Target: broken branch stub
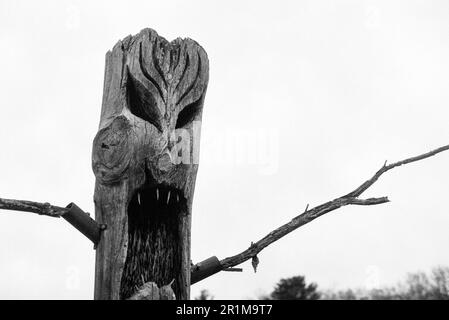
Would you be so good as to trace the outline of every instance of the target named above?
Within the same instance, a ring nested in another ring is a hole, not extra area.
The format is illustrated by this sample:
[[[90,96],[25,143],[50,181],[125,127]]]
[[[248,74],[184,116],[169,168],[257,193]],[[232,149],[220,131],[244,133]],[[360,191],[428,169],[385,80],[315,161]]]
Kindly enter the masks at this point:
[[[95,199],[96,221],[107,225],[97,249],[96,262],[95,299],[126,299],[131,297],[142,281],[153,282],[160,288],[174,279],[173,290],[178,299],[188,299],[190,288],[190,235],[192,202],[198,162],[200,121],[208,80],[208,60],[206,52],[192,39],[179,39],[169,42],[150,29],[144,29],[138,34],[118,42],[106,56],[106,64],[103,99],[99,130],[94,140],[92,162],[93,170],[96,176]]]

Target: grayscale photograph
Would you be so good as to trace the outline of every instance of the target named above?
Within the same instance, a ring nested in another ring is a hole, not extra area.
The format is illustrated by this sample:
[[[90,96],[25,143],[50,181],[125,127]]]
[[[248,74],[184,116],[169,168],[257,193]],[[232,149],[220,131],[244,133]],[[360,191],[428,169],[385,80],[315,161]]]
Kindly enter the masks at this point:
[[[159,308],[177,316],[228,317],[239,315],[270,317],[284,308],[277,300],[449,300],[449,0],[240,1],[172,0],[164,1],[0,0],[0,146],[0,300],[182,300]]]

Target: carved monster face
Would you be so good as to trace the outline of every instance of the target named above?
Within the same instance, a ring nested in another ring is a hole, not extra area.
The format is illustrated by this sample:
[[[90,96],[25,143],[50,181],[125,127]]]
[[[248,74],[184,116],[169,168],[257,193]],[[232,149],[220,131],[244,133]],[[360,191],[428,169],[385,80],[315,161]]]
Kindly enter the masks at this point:
[[[190,266],[190,217],[198,160],[199,133],[202,108],[208,81],[208,61],[206,53],[195,41],[188,39],[179,39],[169,42],[150,29],[145,29],[135,36],[130,36],[120,42],[107,54],[102,112],[99,131],[94,141],[93,152],[93,169],[97,179],[95,194],[96,219],[107,226],[97,252],[97,262],[106,270],[100,272],[97,265],[96,283],[110,283],[111,288],[108,294],[96,284],[96,298],[128,298],[142,282],[154,281],[160,286],[165,285],[175,279],[174,290],[178,298],[186,298],[185,278]],[[108,254],[114,256],[114,261],[103,261]]]

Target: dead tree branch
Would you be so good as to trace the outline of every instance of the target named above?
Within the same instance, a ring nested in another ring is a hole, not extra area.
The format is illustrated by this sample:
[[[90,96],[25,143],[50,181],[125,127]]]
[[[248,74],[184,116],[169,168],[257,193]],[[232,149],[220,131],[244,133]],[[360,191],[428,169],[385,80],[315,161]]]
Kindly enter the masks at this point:
[[[51,205],[52,204],[46,203],[42,203],[30,201],[21,200],[5,199],[0,198],[0,209],[19,211],[30,212],[42,215],[59,218],[69,211],[69,209]]]
[[[357,197],[359,196],[376,182],[382,174],[396,167],[426,159],[444,151],[449,150],[449,145],[444,146],[426,153],[400,161],[388,165],[386,160],[383,167],[376,172],[374,176],[365,182],[360,186],[356,189],[345,196],[346,197]]]
[[[313,208],[292,219],[289,223],[287,223],[273,231],[260,240],[253,244],[246,250],[241,253],[231,257],[226,258],[220,261],[221,266],[224,268],[229,268],[242,263],[252,258],[269,245],[302,226],[327,213],[347,205],[376,205],[389,202],[387,197],[363,199],[359,199],[352,197],[347,198],[345,197],[341,197]]]
[[[426,153],[387,165],[386,162],[372,177],[357,188],[349,193],[333,200],[309,209],[307,204],[306,210],[302,213],[294,218],[289,222],[271,232],[263,238],[256,242],[251,244],[249,248],[238,254],[224,259],[213,265],[213,271],[201,270],[201,266],[209,265],[200,263],[192,267],[192,283],[197,282],[213,274],[240,264],[250,259],[256,258],[257,254],[269,245],[295,230],[304,225],[327,213],[335,210],[347,205],[376,205],[389,202],[387,197],[363,199],[357,198],[361,195],[379,179],[381,175],[394,168],[431,157],[441,152],[449,150],[449,144]],[[193,276],[196,274],[194,273],[208,275],[204,277]]]
[[[91,218],[88,213],[86,213],[73,203],[70,204],[65,208],[52,205],[48,203],[42,203],[22,200],[4,199],[0,198],[0,209],[29,212],[57,218],[62,217],[94,243],[94,245],[97,245],[100,239],[101,230],[105,228],[105,226],[100,225]]]

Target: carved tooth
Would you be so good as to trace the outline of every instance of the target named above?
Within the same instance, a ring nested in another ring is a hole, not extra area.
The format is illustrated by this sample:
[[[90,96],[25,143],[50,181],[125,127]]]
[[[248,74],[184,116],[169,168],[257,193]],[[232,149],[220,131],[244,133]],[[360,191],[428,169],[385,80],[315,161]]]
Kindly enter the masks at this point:
[[[140,192],[138,192],[137,196],[139,205],[141,205],[141,203]]]
[[[168,191],[167,202],[166,201],[167,205],[168,205],[170,197],[171,191]]]
[[[157,187],[156,189],[156,197],[158,201],[159,199],[159,191]]]
[[[179,195],[177,193],[176,198],[177,200],[175,201],[179,202]]]

